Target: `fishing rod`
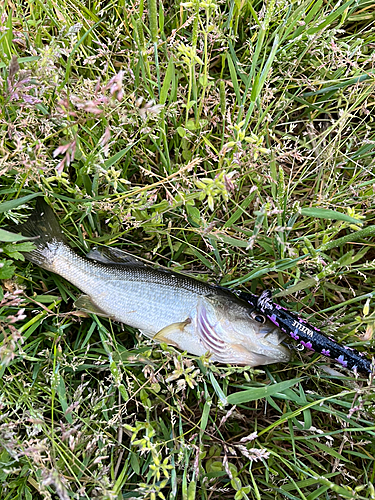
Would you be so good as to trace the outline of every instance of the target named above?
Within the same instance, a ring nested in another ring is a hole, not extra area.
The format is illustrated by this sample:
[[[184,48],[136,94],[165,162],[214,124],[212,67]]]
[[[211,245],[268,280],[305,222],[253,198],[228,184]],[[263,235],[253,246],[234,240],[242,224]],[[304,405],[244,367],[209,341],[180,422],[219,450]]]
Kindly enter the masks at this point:
[[[373,373],[374,369],[374,363],[365,356],[365,354],[347,346],[341,346],[332,338],[326,336],[316,327],[311,325],[305,320],[299,317],[294,313],[272,301],[272,291],[266,290],[259,296],[241,291],[237,292],[238,296],[249,303],[259,312],[268,317],[270,321],[291,337],[309,350],[316,352],[333,359],[339,363],[344,367],[352,370],[369,373]]]

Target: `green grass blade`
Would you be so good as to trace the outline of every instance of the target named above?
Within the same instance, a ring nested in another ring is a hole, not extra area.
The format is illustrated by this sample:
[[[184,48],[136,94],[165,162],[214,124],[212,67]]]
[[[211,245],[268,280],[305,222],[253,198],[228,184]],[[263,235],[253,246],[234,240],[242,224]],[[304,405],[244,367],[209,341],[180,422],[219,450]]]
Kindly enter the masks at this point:
[[[227,398],[228,403],[237,405],[246,403],[267,397],[274,396],[279,393],[280,393],[298,383],[303,379],[299,378],[296,378],[290,380],[270,385],[266,385],[262,387],[255,387],[251,389],[244,391],[238,392],[234,394],[230,394]]]

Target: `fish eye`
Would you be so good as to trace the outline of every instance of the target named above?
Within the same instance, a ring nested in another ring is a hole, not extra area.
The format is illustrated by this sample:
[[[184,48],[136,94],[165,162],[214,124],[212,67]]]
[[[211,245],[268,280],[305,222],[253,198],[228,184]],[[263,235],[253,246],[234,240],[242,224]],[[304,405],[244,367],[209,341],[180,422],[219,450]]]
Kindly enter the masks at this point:
[[[260,314],[253,312],[251,314],[252,319],[253,319],[258,322],[264,324],[266,321],[266,317]]]

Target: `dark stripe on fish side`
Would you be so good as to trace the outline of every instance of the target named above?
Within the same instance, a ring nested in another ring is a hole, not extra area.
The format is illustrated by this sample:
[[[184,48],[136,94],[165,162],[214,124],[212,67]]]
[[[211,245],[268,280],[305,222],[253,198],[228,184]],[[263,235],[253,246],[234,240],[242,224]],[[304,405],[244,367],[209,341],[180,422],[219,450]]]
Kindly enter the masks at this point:
[[[365,357],[365,353],[360,352],[352,348],[338,344],[335,340],[326,336],[318,329],[285,308],[272,302],[272,292],[266,289],[259,297],[255,295],[245,292],[239,292],[239,297],[245,300],[259,311],[264,314],[277,326],[284,332],[288,334],[295,340],[308,349],[319,353],[325,356],[333,359],[345,367],[354,371],[359,371],[368,373],[372,373],[373,369],[372,362]]]

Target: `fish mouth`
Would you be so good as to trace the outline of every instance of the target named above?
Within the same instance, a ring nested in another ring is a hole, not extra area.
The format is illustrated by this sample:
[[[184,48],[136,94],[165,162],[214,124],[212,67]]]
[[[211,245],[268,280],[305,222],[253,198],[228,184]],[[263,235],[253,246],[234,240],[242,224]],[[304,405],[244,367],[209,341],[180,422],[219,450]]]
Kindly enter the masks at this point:
[[[259,339],[259,343],[257,355],[263,355],[263,360],[257,364],[270,364],[278,362],[287,362],[290,358],[290,350],[281,343],[286,339],[286,334],[277,327],[273,325],[268,325],[262,328],[259,333],[262,338]]]
[[[286,336],[286,334],[281,331],[278,327],[273,327],[275,328],[270,328],[262,329],[261,332],[263,339],[268,343],[274,346],[278,346],[285,340]]]

